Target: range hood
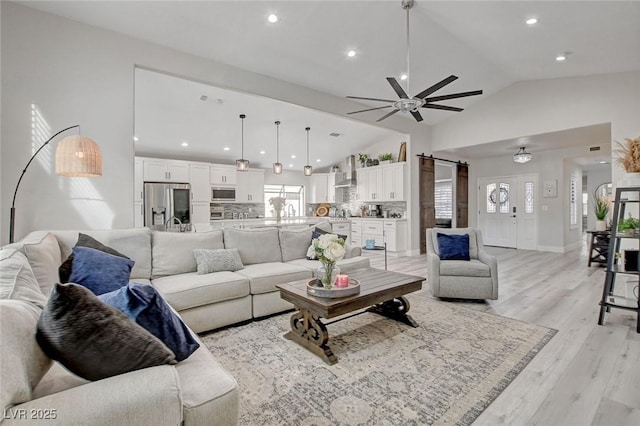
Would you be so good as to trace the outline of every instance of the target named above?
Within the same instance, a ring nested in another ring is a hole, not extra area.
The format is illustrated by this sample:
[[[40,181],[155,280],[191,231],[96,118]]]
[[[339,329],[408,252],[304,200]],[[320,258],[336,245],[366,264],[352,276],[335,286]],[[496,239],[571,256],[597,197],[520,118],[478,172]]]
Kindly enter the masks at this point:
[[[344,176],[344,180],[341,181],[335,184],[335,188],[344,188],[353,187],[357,185],[356,176],[355,156],[351,155],[346,157],[346,168]]]

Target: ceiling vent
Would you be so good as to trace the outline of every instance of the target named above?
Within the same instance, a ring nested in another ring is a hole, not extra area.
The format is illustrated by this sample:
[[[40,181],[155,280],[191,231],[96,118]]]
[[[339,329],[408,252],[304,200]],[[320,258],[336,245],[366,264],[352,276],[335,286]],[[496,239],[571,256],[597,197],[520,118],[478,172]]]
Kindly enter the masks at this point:
[[[589,147],[589,151],[591,152],[598,151],[601,149],[600,146],[592,146],[594,147]]]
[[[330,136],[334,137],[338,137],[342,136],[342,134],[335,132],[333,132],[329,134]]]

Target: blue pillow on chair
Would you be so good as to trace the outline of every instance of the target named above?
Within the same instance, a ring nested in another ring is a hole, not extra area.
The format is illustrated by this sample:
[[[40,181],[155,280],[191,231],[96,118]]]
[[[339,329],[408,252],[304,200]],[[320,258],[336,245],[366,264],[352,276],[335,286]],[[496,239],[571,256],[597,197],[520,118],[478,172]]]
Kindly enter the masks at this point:
[[[163,342],[168,348],[172,350],[178,362],[187,358],[199,347],[199,343],[194,339],[190,331],[178,316],[174,312],[152,285],[130,282],[125,286],[115,291],[100,295],[99,299],[108,305],[121,311],[134,321]]]
[[[90,290],[97,295],[116,290],[125,285],[129,282],[130,274],[133,266],[135,262],[130,259],[121,257],[95,249],[86,247],[77,246],[72,248],[74,257],[73,256],[72,271],[68,281],[82,285]]]
[[[469,234],[449,234],[437,233],[437,237],[440,259],[443,260],[470,260],[469,247]]]

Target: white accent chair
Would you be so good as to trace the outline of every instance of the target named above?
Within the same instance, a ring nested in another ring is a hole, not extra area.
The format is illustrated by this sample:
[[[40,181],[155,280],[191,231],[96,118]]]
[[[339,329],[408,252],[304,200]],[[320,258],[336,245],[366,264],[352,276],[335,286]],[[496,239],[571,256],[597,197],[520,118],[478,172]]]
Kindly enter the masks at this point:
[[[481,299],[498,299],[498,274],[496,257],[487,253],[484,249],[480,230],[469,228],[454,228],[450,229],[438,228],[426,229],[427,262],[428,266],[427,277],[435,297],[448,298]],[[441,260],[437,237],[438,233],[452,235],[469,234],[469,250],[470,260]]]

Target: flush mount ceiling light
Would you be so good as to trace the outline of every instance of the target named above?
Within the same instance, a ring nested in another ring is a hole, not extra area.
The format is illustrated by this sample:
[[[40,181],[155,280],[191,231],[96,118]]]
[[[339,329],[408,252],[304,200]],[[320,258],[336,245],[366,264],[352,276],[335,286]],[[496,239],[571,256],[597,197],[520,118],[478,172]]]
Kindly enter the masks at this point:
[[[276,174],[281,174],[282,172],[283,166],[279,161],[279,129],[280,121],[275,121],[276,129],[276,161],[273,165],[273,173]]]
[[[532,18],[529,18],[524,22],[528,25],[534,25],[538,23],[538,19],[534,17],[530,17]]]
[[[309,156],[309,135],[310,127],[306,127],[305,129],[307,133],[307,165],[304,166],[304,175],[307,176],[311,176],[312,174],[312,166],[310,165]]]
[[[183,147],[187,147],[189,145],[188,142],[184,141],[181,143],[182,148]]]
[[[236,166],[238,171],[248,171],[249,167],[249,160],[244,159],[244,120],[247,116],[244,114],[240,114],[239,116],[241,120],[241,130],[241,158],[236,161]]]
[[[517,153],[513,155],[513,161],[517,163],[522,163],[520,164],[526,163],[532,160],[532,154],[526,151],[525,147],[520,147],[518,152]]]
[[[351,58],[356,56],[356,51],[354,50],[350,50],[347,52],[347,56]]]
[[[278,22],[278,16],[274,14],[270,14],[267,19],[270,23],[274,23]]]

